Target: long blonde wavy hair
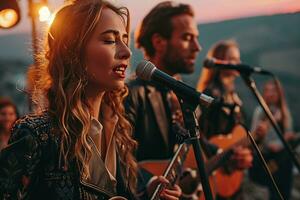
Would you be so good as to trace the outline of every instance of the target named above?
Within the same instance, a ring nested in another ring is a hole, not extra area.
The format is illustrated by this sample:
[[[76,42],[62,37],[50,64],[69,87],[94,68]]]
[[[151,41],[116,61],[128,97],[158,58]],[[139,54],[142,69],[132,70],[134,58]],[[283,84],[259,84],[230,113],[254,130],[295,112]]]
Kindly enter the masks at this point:
[[[263,86],[263,97],[266,99],[264,90],[265,91],[267,86],[270,85],[274,86],[276,90],[278,97],[277,101],[275,102],[275,106],[279,109],[280,109],[281,114],[281,118],[278,122],[283,132],[284,131],[288,131],[290,125],[291,117],[291,115],[288,106],[285,96],[283,88],[281,82],[276,78],[277,79],[272,79],[265,82]],[[270,102],[269,102],[266,100],[266,102],[270,107]]]
[[[122,17],[126,26],[127,33],[129,30],[129,11],[124,7],[119,8],[105,1],[99,0],[77,0],[70,3],[58,11],[54,20],[48,32],[47,45],[46,53],[41,58],[37,69],[39,72],[39,77],[35,84],[36,91],[33,95],[33,100],[37,101],[43,99],[47,99],[47,108],[51,114],[55,117],[61,140],[60,155],[64,166],[68,167],[69,162],[75,159],[78,164],[82,174],[86,177],[89,176],[89,172],[88,163],[91,157],[91,148],[87,141],[88,133],[91,122],[91,116],[85,93],[88,79],[87,74],[87,67],[85,63],[85,47],[94,30],[97,23],[100,19],[102,8],[109,8]],[[117,150],[121,162],[128,168],[122,169],[127,177],[128,185],[129,189],[134,193],[136,185],[136,171],[137,167],[136,162],[132,154],[137,144],[131,137],[131,126],[124,116],[125,112],[123,104],[123,100],[128,92],[125,86],[124,88],[112,91],[105,92],[103,100],[108,104],[118,117],[118,120],[114,134],[116,138]],[[41,94],[46,94],[44,98],[41,98]]]
[[[198,82],[197,86],[197,90],[201,92],[202,92],[211,84],[216,84],[220,86],[222,85],[220,82],[219,76],[220,74],[220,70],[211,68],[202,67],[201,75]],[[207,58],[211,59],[214,58],[220,60],[225,60],[226,55],[229,49],[233,47],[239,48],[238,43],[233,40],[223,40],[218,42],[210,48],[207,54]]]

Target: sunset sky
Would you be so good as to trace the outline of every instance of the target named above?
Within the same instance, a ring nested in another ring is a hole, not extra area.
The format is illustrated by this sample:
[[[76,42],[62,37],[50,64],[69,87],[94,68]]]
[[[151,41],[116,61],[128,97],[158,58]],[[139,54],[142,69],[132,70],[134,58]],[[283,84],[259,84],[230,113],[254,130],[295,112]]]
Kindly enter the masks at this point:
[[[219,21],[238,18],[263,15],[270,15],[280,13],[290,13],[300,11],[300,0],[182,0],[176,2],[182,2],[187,3],[193,6],[195,10],[196,14],[196,20],[200,23],[206,23]],[[135,28],[136,26],[141,20],[146,13],[155,5],[162,0],[111,0],[118,4],[127,6],[131,12],[132,28]],[[0,35],[13,34],[23,32],[30,32],[30,25],[29,20],[27,16],[28,11],[27,8],[27,0],[20,0],[21,9],[22,13],[22,17],[21,21],[17,26],[12,29],[6,30],[0,30]],[[58,8],[63,4],[64,0],[48,0],[51,9],[54,10]]]

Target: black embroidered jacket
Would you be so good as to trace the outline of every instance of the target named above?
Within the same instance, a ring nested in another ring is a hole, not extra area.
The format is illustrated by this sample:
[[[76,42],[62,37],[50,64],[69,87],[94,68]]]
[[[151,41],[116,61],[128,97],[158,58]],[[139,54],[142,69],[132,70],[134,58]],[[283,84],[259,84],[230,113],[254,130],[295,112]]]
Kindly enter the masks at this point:
[[[17,122],[14,126],[8,147],[2,150],[0,154],[0,199],[11,200],[19,199],[42,200],[72,200],[108,199],[117,194],[133,200],[133,196],[125,188],[125,179],[122,175],[120,168],[122,167],[118,160],[117,178],[118,182],[116,187],[112,188],[109,182],[107,174],[103,173],[103,167],[99,162],[99,173],[101,178],[97,185],[84,181],[81,177],[75,163],[71,163],[69,169],[59,168],[59,137],[53,133],[54,128],[53,121],[47,113],[40,115],[27,116]]]

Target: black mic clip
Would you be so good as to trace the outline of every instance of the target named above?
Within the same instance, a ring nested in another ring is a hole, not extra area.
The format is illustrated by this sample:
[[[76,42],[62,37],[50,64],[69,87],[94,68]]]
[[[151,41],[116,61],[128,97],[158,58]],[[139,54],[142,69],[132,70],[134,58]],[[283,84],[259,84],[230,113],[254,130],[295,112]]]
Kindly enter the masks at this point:
[[[187,141],[190,137],[190,135],[188,131],[177,122],[175,121],[176,122],[172,122],[172,130],[175,134],[176,139],[177,143],[181,144]]]

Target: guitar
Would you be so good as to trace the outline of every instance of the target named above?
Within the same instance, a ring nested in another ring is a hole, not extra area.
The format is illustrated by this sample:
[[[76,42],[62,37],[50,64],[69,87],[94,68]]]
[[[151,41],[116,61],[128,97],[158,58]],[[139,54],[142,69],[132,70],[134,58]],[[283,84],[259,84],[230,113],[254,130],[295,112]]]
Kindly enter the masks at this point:
[[[109,199],[110,200],[128,200],[128,199],[121,196],[116,196]]]
[[[147,162],[141,162],[140,161],[139,166],[145,169],[151,173],[155,175],[161,175],[162,170],[164,171],[163,173],[163,177],[165,177],[170,183],[169,187],[170,186],[174,186],[179,177],[182,172],[182,168],[188,152],[190,144],[182,143],[184,144],[180,144],[172,159],[168,162],[163,162],[163,164],[159,167],[153,167],[151,163]],[[152,195],[150,199],[152,200],[156,200],[160,199],[159,196],[161,192],[164,188],[168,187],[167,185],[159,184],[156,188]]]
[[[183,166],[185,166],[184,162],[185,162],[187,156],[191,156],[192,151],[191,151],[189,143],[180,144],[171,160],[152,160],[143,161],[138,163],[140,167],[154,175],[158,176],[163,174],[163,175],[169,182],[172,187],[180,178],[179,183],[180,187],[183,188],[180,184],[187,180],[186,178],[189,173],[183,173]],[[150,200],[155,200],[159,199],[160,192],[167,186],[159,184],[152,195]],[[187,130],[182,127],[179,123],[175,123],[173,128],[175,128],[176,132],[180,135],[188,135]],[[194,194],[183,194],[182,199],[200,199],[202,192],[201,192]],[[197,184],[193,184],[198,186],[199,178],[200,177],[196,177],[193,181]],[[198,187],[197,186],[196,190],[200,189],[202,191],[202,188]],[[186,175],[183,177],[180,175],[182,174]],[[190,186],[191,181],[188,181]]]
[[[193,149],[188,146],[182,147],[187,144],[181,144],[177,150],[171,161],[169,160],[156,160],[139,162],[139,166],[143,168],[154,175],[160,175],[162,174],[172,177],[172,174],[176,174],[176,179],[181,172],[183,173],[179,178],[178,184],[181,188],[183,193],[181,199],[191,199],[196,200],[204,199],[201,183],[199,181],[199,176],[197,170],[197,164],[195,160]],[[246,134],[247,136],[246,130],[243,126],[239,125],[233,129],[232,135],[239,135],[239,138],[235,144],[232,144],[232,147],[226,149],[222,152],[212,157],[206,161],[205,166],[206,171],[208,175],[212,175],[214,171],[225,164],[233,153],[233,146],[238,144],[247,141]],[[215,175],[210,177],[210,181],[211,187],[213,191],[216,189],[215,185]],[[177,166],[181,168],[179,170],[175,170]],[[227,185],[228,183],[224,184]]]
[[[227,166],[228,167],[221,168],[215,171],[215,182],[217,190],[218,195],[222,197],[229,197],[236,193],[239,189],[243,180],[244,176],[243,170],[239,170],[233,169]],[[232,152],[235,146],[248,144],[247,131],[242,125],[236,125],[233,129],[231,133],[226,135],[220,135],[213,137],[209,140],[212,143],[225,150],[225,152],[231,151]]]
[[[186,165],[184,164],[187,154],[192,154],[189,152],[192,152],[189,144],[181,144],[178,148],[175,154],[171,160],[151,160],[139,162],[139,167],[140,167],[154,175],[158,176],[163,174],[164,177],[168,179],[171,184],[169,185],[174,185],[177,180],[179,185],[182,190],[182,195],[180,199],[200,200],[200,199],[204,200],[204,196],[202,192],[202,187],[199,181],[199,176],[193,174],[197,171],[190,168],[185,168]],[[166,187],[160,184],[156,189],[152,195],[150,200],[158,200],[161,191]],[[210,180],[211,187],[212,189],[212,180]]]
[[[242,183],[244,176],[243,170],[229,169],[231,168],[226,167],[216,170],[215,175],[215,187],[216,185],[218,195],[222,197],[227,198],[231,196],[236,193],[239,189]],[[208,141],[229,152],[235,146],[241,145],[245,146],[249,146],[246,129],[242,125],[237,125],[230,134],[226,135],[220,135],[213,137]],[[268,168],[270,169],[271,173],[275,173],[278,169],[282,163],[288,156],[283,156],[281,155],[287,152],[283,151],[276,153],[263,154],[267,164]],[[298,136],[288,142],[292,148],[296,148],[300,143],[300,137]],[[256,176],[260,176],[265,177],[265,173],[264,170],[258,170],[262,174],[256,174]],[[256,139],[258,137],[255,135],[252,136]],[[259,162],[259,167],[261,165]],[[277,158],[281,157],[281,159]]]
[[[231,143],[223,143],[221,147],[222,152],[217,154],[213,156],[208,160],[205,165],[206,171],[208,175],[213,175],[210,180],[213,181],[213,189],[219,194],[224,191],[229,193],[229,195],[234,194],[238,190],[243,179],[243,175],[242,171],[231,169],[226,163],[234,153],[233,148],[238,145],[248,144],[247,131],[245,127],[239,124],[233,128],[232,133],[230,134],[234,136],[234,140],[230,139]],[[186,160],[185,167],[188,167],[194,169],[197,167],[193,153],[193,149],[191,149],[188,155]],[[199,190],[187,195],[188,188],[188,184],[182,184],[182,190],[184,194],[183,196],[188,196],[190,197],[195,195]],[[200,182],[196,187],[201,188]],[[228,171],[231,175],[233,176],[228,176]],[[203,200],[203,195],[199,197]],[[223,175],[224,171],[227,172],[225,175]],[[222,169],[221,167],[225,165]],[[223,147],[227,146],[227,148]]]

